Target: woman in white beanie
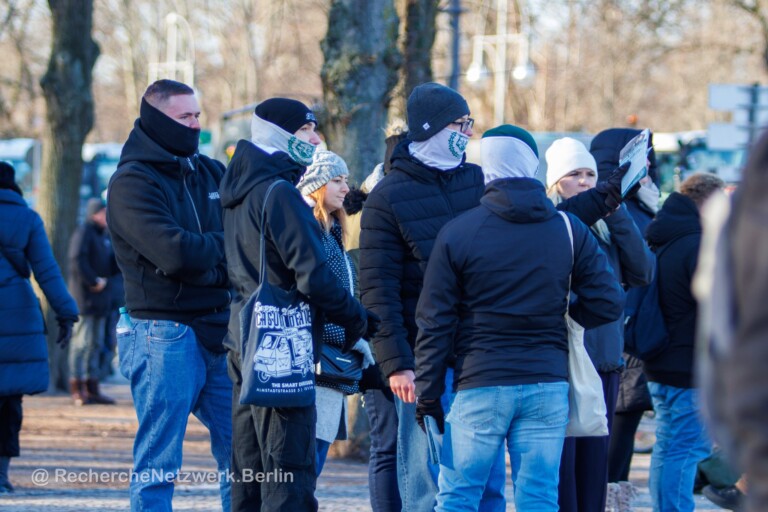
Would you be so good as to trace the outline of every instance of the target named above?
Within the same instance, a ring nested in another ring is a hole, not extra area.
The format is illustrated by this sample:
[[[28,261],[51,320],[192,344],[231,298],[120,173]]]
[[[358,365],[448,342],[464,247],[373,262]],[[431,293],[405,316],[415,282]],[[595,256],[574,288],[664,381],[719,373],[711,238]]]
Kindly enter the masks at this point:
[[[316,474],[320,475],[330,446],[334,441],[347,439],[346,412],[346,395],[357,393],[362,370],[374,362],[368,342],[360,339],[349,354],[342,354],[341,350],[345,341],[345,330],[340,326],[326,322],[323,329],[322,352],[316,368]],[[297,186],[305,200],[311,207],[323,233],[322,241],[328,258],[328,264],[340,283],[354,295],[356,277],[354,266],[344,249],[343,238],[346,216],[343,206],[344,199],[349,191],[347,165],[341,157],[330,151],[316,151],[312,161]]]
[[[565,512],[574,511],[587,512],[606,509],[606,498],[610,493],[608,505],[615,508],[617,488],[607,492],[607,465],[609,436],[602,437],[567,438],[564,445],[560,468],[559,499],[560,510]],[[638,228],[623,205],[610,215],[592,225],[591,229],[601,248],[607,255],[616,279],[626,288],[646,285],[650,282],[653,270],[653,260]],[[598,174],[595,159],[581,142],[567,137],[555,141],[546,152],[548,195],[555,204],[596,186]],[[590,357],[602,380],[610,431],[618,392],[620,374],[623,364],[623,328],[624,320],[623,316],[617,320],[585,332],[585,344]]]

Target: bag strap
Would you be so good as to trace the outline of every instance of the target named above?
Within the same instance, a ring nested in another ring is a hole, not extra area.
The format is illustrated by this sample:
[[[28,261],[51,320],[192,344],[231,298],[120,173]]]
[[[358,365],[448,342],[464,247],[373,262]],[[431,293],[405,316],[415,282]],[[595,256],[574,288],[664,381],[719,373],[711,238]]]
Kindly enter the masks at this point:
[[[256,286],[260,286],[266,278],[266,265],[265,242],[266,216],[266,206],[268,197],[274,188],[280,183],[286,180],[275,180],[268,188],[265,194],[262,206],[260,232],[260,258],[259,279]]]
[[[571,285],[572,271],[575,260],[575,256],[574,241],[571,222],[566,213],[558,210],[558,213],[563,219],[566,225],[567,230],[569,237],[571,249],[572,263],[572,267],[571,272],[569,275],[569,288],[567,300],[570,305],[570,293]]]

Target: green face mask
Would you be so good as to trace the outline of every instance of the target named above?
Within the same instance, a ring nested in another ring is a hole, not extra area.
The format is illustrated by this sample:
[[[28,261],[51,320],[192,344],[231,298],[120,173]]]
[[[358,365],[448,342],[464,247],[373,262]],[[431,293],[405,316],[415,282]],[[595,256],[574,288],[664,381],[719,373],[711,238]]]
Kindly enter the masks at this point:
[[[311,164],[316,147],[310,143],[299,140],[296,136],[291,136],[288,142],[288,154],[293,160],[302,165],[307,166]]]

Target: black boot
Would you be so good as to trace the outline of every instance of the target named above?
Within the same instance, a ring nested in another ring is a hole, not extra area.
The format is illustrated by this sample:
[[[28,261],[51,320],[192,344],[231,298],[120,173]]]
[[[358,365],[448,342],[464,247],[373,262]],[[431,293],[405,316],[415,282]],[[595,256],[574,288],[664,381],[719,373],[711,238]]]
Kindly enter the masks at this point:
[[[99,388],[99,380],[90,378],[86,380],[86,395],[88,399],[89,403],[97,404],[112,405],[116,402],[111,398],[101,394]]]
[[[4,456],[0,456],[0,495],[14,492],[14,489],[9,480],[8,476],[8,472],[10,460],[10,457]]]

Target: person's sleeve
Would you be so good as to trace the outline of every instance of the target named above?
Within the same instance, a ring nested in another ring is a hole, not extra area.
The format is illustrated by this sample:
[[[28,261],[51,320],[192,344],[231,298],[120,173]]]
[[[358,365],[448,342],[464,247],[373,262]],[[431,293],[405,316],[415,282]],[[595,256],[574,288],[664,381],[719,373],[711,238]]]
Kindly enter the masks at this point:
[[[375,358],[381,369],[383,375],[387,377],[397,371],[416,369],[413,352],[407,340],[407,333],[404,323],[402,299],[401,295],[405,260],[407,248],[402,238],[397,222],[389,204],[383,196],[374,189],[367,199],[363,208],[361,220],[360,253],[360,286],[361,298],[364,306],[378,315],[381,320],[379,329],[372,342]]]
[[[309,301],[322,310],[329,321],[343,327],[359,338],[365,334],[367,317],[363,308],[341,284],[334,274],[328,263],[326,253],[321,240],[321,228],[297,190],[287,183],[278,185],[273,189],[267,202],[267,217],[268,233],[285,265],[294,271],[298,291],[305,295]]]
[[[643,239],[639,229],[624,204],[615,212],[604,219],[609,228],[612,240],[616,245],[619,251],[622,279],[624,284],[629,287],[637,287],[649,284],[653,276],[655,259],[646,243]]]
[[[586,329],[591,329],[618,319],[622,314],[624,307],[625,295],[618,281],[610,268],[608,258],[599,246],[598,242],[585,225],[570,215],[574,241],[574,262],[571,287],[578,297],[576,301],[572,302],[569,309],[571,317],[578,323]]]
[[[590,226],[610,213],[612,211],[605,204],[605,197],[594,188],[588,190],[564,200],[556,206],[557,209],[574,215],[586,225]]]
[[[444,230],[436,241],[425,273],[424,286],[417,305],[416,320],[419,330],[415,346],[416,378],[416,396],[425,399],[439,399],[443,394],[445,385],[446,359],[453,353],[453,341],[458,320],[458,303],[461,292],[459,271],[452,259]]]
[[[79,313],[75,301],[68,292],[59,267],[54,257],[41,219],[35,214],[33,220],[33,225],[25,252],[26,257],[32,269],[34,277],[57,316],[62,318],[77,319]]]
[[[203,274],[219,265],[224,260],[223,232],[212,232],[200,233],[184,229],[172,215],[168,207],[165,195],[158,185],[146,177],[140,176],[133,172],[129,172],[115,178],[110,185],[108,206],[109,224],[111,232],[119,236],[166,275],[182,281],[187,277]]]

